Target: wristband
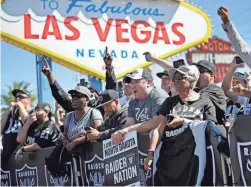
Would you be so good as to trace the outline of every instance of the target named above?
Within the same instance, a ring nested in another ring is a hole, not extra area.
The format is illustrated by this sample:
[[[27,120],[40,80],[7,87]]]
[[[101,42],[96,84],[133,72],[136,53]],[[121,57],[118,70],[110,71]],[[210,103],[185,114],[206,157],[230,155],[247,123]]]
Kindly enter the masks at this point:
[[[21,151],[24,153],[25,152],[24,147],[25,146],[21,147]]]
[[[154,154],[154,151],[150,150],[148,150],[147,154],[151,153]]]

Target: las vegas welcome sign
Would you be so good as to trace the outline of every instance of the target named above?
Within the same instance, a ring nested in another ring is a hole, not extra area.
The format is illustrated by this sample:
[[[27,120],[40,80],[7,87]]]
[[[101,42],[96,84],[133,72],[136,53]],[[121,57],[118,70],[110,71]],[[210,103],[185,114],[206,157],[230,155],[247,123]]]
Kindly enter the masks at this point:
[[[207,41],[211,34],[212,28],[210,20],[204,11],[186,2],[171,0],[62,0],[6,0],[2,5],[1,16],[1,36],[2,40],[34,53],[42,54],[51,57],[55,62],[84,74],[88,74],[100,79],[105,79],[105,73],[103,59],[105,52],[105,46],[108,46],[109,52],[114,57],[114,65],[117,78],[121,78],[125,74],[139,68],[149,66],[142,54],[146,51],[150,51],[157,56],[165,58],[181,52]]]

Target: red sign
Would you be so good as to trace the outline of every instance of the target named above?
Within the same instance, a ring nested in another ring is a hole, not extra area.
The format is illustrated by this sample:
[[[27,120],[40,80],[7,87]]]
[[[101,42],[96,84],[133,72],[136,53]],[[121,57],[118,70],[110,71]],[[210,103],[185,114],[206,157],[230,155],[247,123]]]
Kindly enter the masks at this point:
[[[188,61],[192,63],[196,63],[201,60],[207,60],[215,64],[216,69],[215,78],[216,76],[215,81],[217,82],[221,82],[229,68],[230,64],[235,56],[236,55],[234,51],[232,50],[232,46],[230,42],[228,42],[216,37],[214,37],[210,39],[208,43],[191,51],[188,52]]]

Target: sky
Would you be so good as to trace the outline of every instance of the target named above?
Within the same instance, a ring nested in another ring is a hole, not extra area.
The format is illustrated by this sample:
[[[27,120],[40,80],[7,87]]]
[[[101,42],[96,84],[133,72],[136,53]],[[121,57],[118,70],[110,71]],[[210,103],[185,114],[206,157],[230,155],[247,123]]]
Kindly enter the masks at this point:
[[[29,82],[31,85],[30,89],[36,93],[37,88],[36,71],[35,55],[24,50],[11,45],[1,41],[1,91],[6,90],[6,85],[11,85],[15,81],[22,81]],[[221,5],[226,6],[229,10],[231,19],[235,25],[246,42],[251,46],[251,16],[250,12],[251,6],[251,0],[193,0],[192,2],[200,7],[207,12],[208,15],[211,16],[212,22],[214,26],[213,30],[215,35],[226,40],[228,40],[224,32],[221,27],[221,20],[217,14],[217,10]],[[53,63],[53,73],[56,78],[60,83],[65,90],[68,90],[74,88],[76,84],[82,76],[73,71],[55,63]]]

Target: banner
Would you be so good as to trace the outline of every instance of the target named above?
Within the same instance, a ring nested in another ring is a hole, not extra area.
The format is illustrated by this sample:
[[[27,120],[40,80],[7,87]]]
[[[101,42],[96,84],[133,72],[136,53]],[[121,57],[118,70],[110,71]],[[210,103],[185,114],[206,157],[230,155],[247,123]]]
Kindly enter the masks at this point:
[[[238,116],[233,125],[230,127],[229,132],[230,151],[231,161],[234,179],[234,184],[238,186],[242,185],[247,186],[251,186],[251,128],[250,124],[251,120],[251,116]]]
[[[49,147],[51,148],[47,148],[33,152],[28,152],[24,153],[22,160],[16,161],[15,159],[15,155],[12,156],[9,165],[10,171],[3,171],[1,168],[1,186],[73,186],[73,171],[71,162],[67,163],[67,172],[64,177],[57,178],[53,177],[47,169],[45,165],[45,157],[49,156],[54,147]]]
[[[105,46],[108,46],[109,52],[114,60],[113,65],[117,78],[122,78],[126,73],[131,72],[139,68],[149,67],[151,63],[146,62],[143,52],[150,51],[158,57],[165,58],[176,54],[203,43],[208,40],[212,32],[212,27],[210,19],[203,10],[185,1],[163,0],[142,0],[132,1],[104,0],[105,1],[96,0],[22,0],[22,6],[16,6],[21,0],[6,1],[2,6],[1,15],[1,36],[4,41],[22,48],[33,53],[40,54],[50,57],[53,61],[83,74],[87,74],[97,78],[105,80],[105,70],[103,60],[105,53]]]
[[[80,155],[80,172],[82,184],[86,186],[104,186],[105,172],[105,166],[103,156],[103,146],[102,142],[98,142],[96,143],[92,142],[87,144],[86,145],[84,150]],[[146,170],[144,170],[144,160],[146,157],[149,144],[149,134],[147,133],[141,133],[137,135],[138,149],[138,161],[140,181],[140,185],[143,186],[152,186],[152,171]]]
[[[103,151],[105,170],[105,180],[104,184],[107,186],[140,186],[139,165],[138,144],[137,139],[137,135],[136,131],[134,131],[126,135],[123,141],[120,145],[117,146],[113,144],[111,139],[110,139],[103,141]]]

